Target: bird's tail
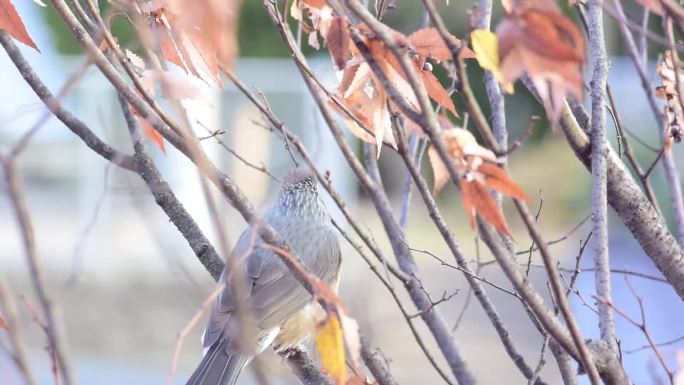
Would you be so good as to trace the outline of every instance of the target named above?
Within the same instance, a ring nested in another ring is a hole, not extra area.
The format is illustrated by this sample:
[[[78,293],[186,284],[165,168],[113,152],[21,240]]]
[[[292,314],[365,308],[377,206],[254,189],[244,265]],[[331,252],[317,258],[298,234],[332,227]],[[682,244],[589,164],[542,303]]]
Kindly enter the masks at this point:
[[[194,372],[186,384],[187,385],[234,385],[240,373],[250,360],[250,355],[243,353],[229,353],[226,348],[226,340],[222,339],[211,346]]]

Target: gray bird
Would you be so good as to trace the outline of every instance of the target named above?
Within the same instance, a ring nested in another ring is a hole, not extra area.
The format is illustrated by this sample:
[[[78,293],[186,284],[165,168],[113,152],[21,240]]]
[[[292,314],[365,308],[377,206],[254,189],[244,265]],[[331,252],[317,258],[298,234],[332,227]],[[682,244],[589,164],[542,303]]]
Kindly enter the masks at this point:
[[[253,357],[272,345],[279,351],[292,347],[306,339],[315,329],[315,324],[325,317],[324,311],[311,295],[297,280],[274,252],[258,247],[262,240],[248,229],[243,232],[230,256],[240,268],[242,290],[237,289],[231,284],[235,273],[226,270],[231,264],[227,264],[219,280],[226,282],[226,287],[214,303],[202,341],[206,352],[201,362],[188,381],[186,385],[234,385],[241,371]],[[294,168],[286,176],[275,202],[266,215],[265,220],[287,240],[302,261],[313,274],[337,291],[341,258],[339,241],[329,215],[318,193],[318,184],[311,170],[303,168]],[[242,325],[236,312],[238,306],[251,313],[251,325]],[[237,299],[238,293],[245,298]]]

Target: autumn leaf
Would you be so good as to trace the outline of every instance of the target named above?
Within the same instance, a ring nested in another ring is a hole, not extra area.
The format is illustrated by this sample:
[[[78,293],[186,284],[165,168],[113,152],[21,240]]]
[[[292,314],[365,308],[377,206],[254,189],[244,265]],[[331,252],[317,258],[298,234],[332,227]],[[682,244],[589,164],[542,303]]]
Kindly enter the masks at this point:
[[[480,215],[482,219],[494,226],[498,231],[507,236],[511,236],[510,231],[496,201],[487,187],[481,182],[466,175],[460,182],[460,187],[462,194],[463,206],[468,216],[471,227],[476,228],[476,214]]]
[[[683,107],[680,103],[679,91],[677,85],[677,75],[672,51],[668,50],[664,54],[664,59],[656,66],[656,71],[660,76],[662,85],[655,88],[655,95],[668,103],[664,108],[664,113],[667,119],[667,124],[663,146],[665,153],[670,153],[673,142],[681,143],[682,137],[682,130],[681,125],[684,120],[684,114]],[[684,78],[684,73],[680,70],[679,76]]]
[[[453,114],[454,116],[459,117],[453,102],[450,96],[446,90],[441,84],[435,75],[430,70],[416,67],[416,71],[420,76],[423,82],[429,97]]]
[[[323,370],[334,380],[336,384],[345,384],[346,377],[345,352],[343,334],[339,321],[336,315],[330,313],[318,328],[316,336],[316,344],[319,354]]]
[[[156,31],[160,44],[163,58],[206,82],[222,87],[219,71],[221,66],[230,67],[233,63],[237,54],[237,21],[241,0],[205,0],[202,7],[198,7],[196,2],[191,0],[167,0],[163,2],[154,2],[154,6],[148,6],[142,10],[153,15],[157,24]]]
[[[132,106],[129,106],[129,110],[133,116],[137,117],[142,127],[143,132],[147,138],[151,140],[155,145],[158,148],[166,155],[165,143],[164,139],[159,132],[154,129],[154,128],[146,119],[142,118]]]
[[[527,196],[520,186],[512,180],[505,171],[497,165],[500,161],[493,152],[479,145],[473,135],[468,131],[462,128],[452,127],[443,130],[440,135],[448,156],[453,163],[460,177],[459,184],[462,195],[463,205],[468,216],[471,226],[476,227],[475,219],[478,214],[486,221],[491,224],[499,231],[507,236],[511,235],[499,206],[491,194],[493,190],[516,199],[527,200]],[[433,171],[434,182],[433,193],[437,194],[451,178],[446,166],[435,147],[431,146],[428,151],[428,155]]]
[[[442,140],[446,147],[448,155],[456,162],[457,169],[460,173],[465,171],[466,157],[472,156],[492,162],[498,162],[499,160],[493,152],[479,145],[473,135],[467,130],[455,127],[443,130],[440,134]],[[434,181],[433,190],[435,194],[441,190],[450,178],[446,167],[434,146],[431,146],[428,151],[428,156],[433,169]]]
[[[408,39],[415,49],[416,53],[424,58],[431,58],[438,61],[451,60],[452,58],[452,54],[442,37],[437,29],[432,27],[418,30],[409,35]],[[463,47],[460,53],[461,58],[471,58],[475,57],[474,53],[466,47]],[[462,41],[453,36],[449,36],[458,47],[462,44]]]
[[[583,93],[582,67],[585,55],[584,39],[574,23],[557,10],[532,2],[534,6],[517,6],[502,20],[497,29],[499,64],[502,85],[511,84],[525,72],[529,75],[539,94],[550,116],[555,120],[559,117],[565,95],[573,95],[581,100]]]
[[[527,196],[520,186],[512,180],[504,170],[500,167],[491,163],[483,162],[478,165],[475,171],[475,178],[482,180],[485,185],[505,195],[522,200],[528,200]]]
[[[471,43],[478,63],[481,67],[490,71],[493,73],[498,82],[502,84],[506,92],[511,93],[513,92],[512,83],[504,84],[500,68],[497,36],[489,30],[479,29],[471,31]]]
[[[296,20],[300,21],[304,31],[315,35],[319,32],[322,36],[326,36],[333,20],[333,11],[331,7],[327,5],[326,0],[293,0],[290,10],[290,15]],[[306,24],[306,18],[310,21],[311,25]]]
[[[12,37],[26,45],[35,49],[40,52],[35,43],[29,35],[23,22],[16,9],[10,0],[0,0],[0,30],[4,31]]]

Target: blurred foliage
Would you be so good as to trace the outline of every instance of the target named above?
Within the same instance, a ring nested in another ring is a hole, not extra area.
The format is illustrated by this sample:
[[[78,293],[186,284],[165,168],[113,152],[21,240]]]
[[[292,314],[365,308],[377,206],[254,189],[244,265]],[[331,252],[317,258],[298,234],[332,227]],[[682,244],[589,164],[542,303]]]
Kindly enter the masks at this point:
[[[239,39],[240,55],[244,57],[287,57],[287,52],[277,31],[272,24],[260,1],[243,1],[239,21]],[[523,133],[527,126],[530,116],[534,114],[545,117],[543,108],[535,102],[525,88],[518,84],[514,95],[506,96],[507,110],[518,112],[514,114],[507,114],[507,124],[513,140]],[[384,20],[389,26],[407,35],[420,28],[424,16],[421,2],[413,0],[397,0],[395,8],[387,11]],[[469,19],[473,13],[472,2],[452,2],[447,6],[445,2],[439,1],[437,5],[442,16],[453,34],[463,38],[469,31]],[[76,41],[52,7],[47,7],[44,12],[45,19],[52,29],[58,51],[65,54],[77,54],[83,52]],[[109,18],[113,32],[123,46],[135,50],[138,46],[134,41],[134,33],[129,19],[120,14]],[[482,69],[473,61],[468,61],[468,71],[474,92],[486,116],[491,116],[483,83],[475,80],[482,79]],[[536,142],[547,132],[548,121],[542,120],[537,126],[529,141]],[[461,117],[454,120],[456,124],[462,125],[465,114],[465,108],[460,97],[456,94],[454,98],[457,110],[461,113]],[[306,43],[307,37],[305,33],[301,35],[303,52],[308,55],[318,53]],[[440,66],[435,66],[435,73],[445,85],[449,81],[445,72]],[[494,21],[503,16],[503,9],[497,0],[494,10]],[[110,8],[109,2],[100,2],[105,16]],[[296,34],[298,27],[293,19],[289,18],[290,26]],[[320,55],[328,55],[323,49]],[[472,119],[469,124],[472,129]]]

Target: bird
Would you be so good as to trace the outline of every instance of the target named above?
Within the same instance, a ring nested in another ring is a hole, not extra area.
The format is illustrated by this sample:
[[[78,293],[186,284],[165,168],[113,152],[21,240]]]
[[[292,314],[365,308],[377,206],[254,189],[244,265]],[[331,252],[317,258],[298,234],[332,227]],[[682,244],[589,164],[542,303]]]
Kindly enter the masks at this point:
[[[317,324],[325,318],[325,312],[320,305],[290,271],[275,252],[258,246],[264,241],[248,228],[241,235],[229,256],[234,260],[226,264],[218,282],[226,284],[213,303],[208,322],[202,338],[205,353],[200,363],[185,385],[234,385],[241,371],[255,356],[272,345],[278,353],[296,346],[308,338],[313,332]],[[265,215],[265,221],[287,241],[301,261],[317,278],[326,283],[336,292],[339,284],[341,257],[339,240],[329,214],[319,194],[318,183],[312,170],[304,166],[293,167],[286,175],[274,201]],[[243,308],[250,314],[246,317],[241,317]],[[233,265],[236,271],[229,271]],[[241,274],[237,280],[235,274]]]

